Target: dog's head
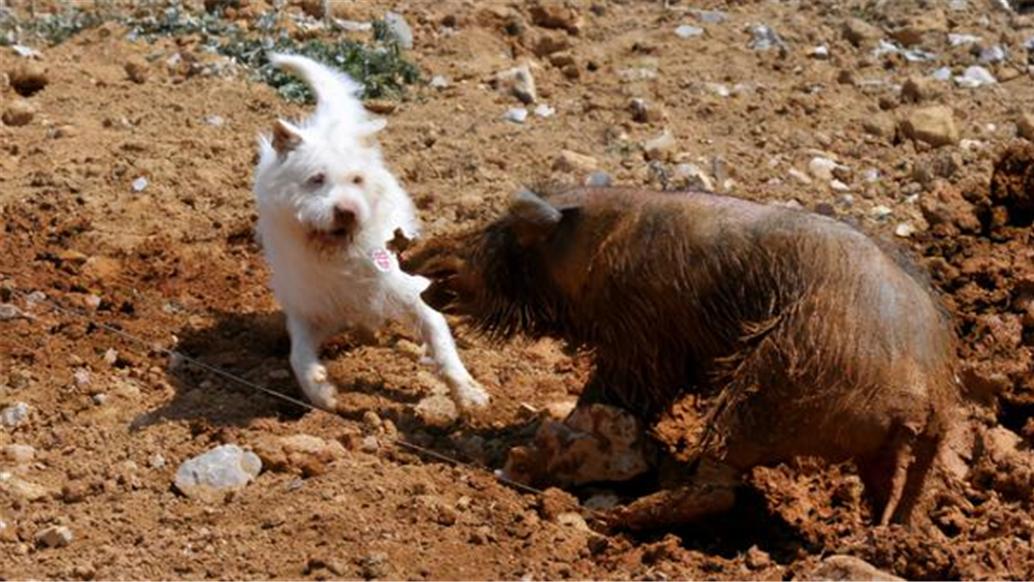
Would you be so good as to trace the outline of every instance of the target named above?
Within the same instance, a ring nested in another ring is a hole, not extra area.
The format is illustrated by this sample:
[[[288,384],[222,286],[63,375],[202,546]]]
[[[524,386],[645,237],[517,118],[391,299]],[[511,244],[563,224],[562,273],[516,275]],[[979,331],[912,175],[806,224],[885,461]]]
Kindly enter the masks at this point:
[[[255,189],[260,211],[269,220],[283,225],[321,247],[335,248],[348,243],[375,213],[387,173],[374,135],[385,126],[385,121],[368,116],[357,96],[360,87],[347,76],[304,57],[274,54],[269,57],[275,65],[288,69],[302,77],[314,89],[318,104],[314,115],[300,125],[277,119],[270,134],[260,137],[260,158],[256,174]]]

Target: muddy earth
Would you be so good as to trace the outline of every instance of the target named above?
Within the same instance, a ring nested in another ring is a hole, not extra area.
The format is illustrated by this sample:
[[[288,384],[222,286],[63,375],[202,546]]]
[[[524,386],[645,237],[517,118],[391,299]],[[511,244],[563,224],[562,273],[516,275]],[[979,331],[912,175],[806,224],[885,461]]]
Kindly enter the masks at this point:
[[[166,351],[176,351],[256,385],[300,398],[287,363],[288,340],[253,233],[255,213],[250,187],[256,139],[279,116],[299,116],[306,110],[221,53],[205,50],[216,32],[185,28],[143,37],[128,22],[168,8],[160,2],[127,8],[99,1],[82,3],[14,2],[1,9],[0,113],[0,578],[466,578],[779,579],[887,574],[912,578],[1034,578],[1034,474],[1028,450],[1034,439],[1034,145],[1034,17],[1001,0],[942,0],[919,2],[582,1],[208,2],[171,7],[192,14],[212,13],[246,32],[281,26],[298,43],[388,35],[421,77],[368,103],[390,123],[381,136],[386,158],[418,205],[428,237],[471,228],[496,215],[519,185],[544,180],[579,182],[600,171],[617,183],[671,189],[692,186],[836,216],[910,251],[941,293],[960,334],[961,379],[975,403],[971,421],[979,435],[961,491],[929,508],[938,535],[871,525],[854,466],[827,466],[808,460],[753,471],[735,510],[685,528],[633,535],[593,532],[593,509],[655,490],[657,478],[529,492],[495,480],[510,448],[529,443],[543,419],[568,412],[588,374],[588,358],[548,341],[494,345],[453,321],[465,362],[494,396],[492,408],[462,422],[439,396],[444,388],[423,364],[415,336],[389,329],[372,342],[344,335],[327,346],[324,355],[344,401],[340,417],[298,407]],[[213,491],[184,482],[181,464],[214,449],[239,465],[235,489]],[[674,450],[692,439],[668,425],[654,431]],[[47,18],[78,9],[79,20]]]

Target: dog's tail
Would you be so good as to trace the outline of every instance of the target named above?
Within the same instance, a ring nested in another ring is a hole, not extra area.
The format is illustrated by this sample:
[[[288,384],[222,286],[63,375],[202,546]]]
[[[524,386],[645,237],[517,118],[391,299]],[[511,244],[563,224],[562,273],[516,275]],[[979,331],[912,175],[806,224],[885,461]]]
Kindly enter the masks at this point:
[[[267,54],[269,61],[277,67],[295,74],[303,79],[312,89],[316,96],[317,104],[317,112],[324,110],[346,115],[357,123],[365,120],[365,110],[357,97],[362,90],[362,86],[345,73],[331,68],[304,56],[271,52]]]

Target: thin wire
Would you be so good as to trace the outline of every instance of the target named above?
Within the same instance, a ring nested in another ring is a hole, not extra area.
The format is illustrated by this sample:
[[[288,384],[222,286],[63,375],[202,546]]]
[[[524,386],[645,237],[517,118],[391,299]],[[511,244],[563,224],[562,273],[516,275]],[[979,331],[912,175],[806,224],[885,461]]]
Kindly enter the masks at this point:
[[[340,415],[248,380],[218,367],[209,364],[178,351],[163,347],[93,318],[81,310],[66,307],[46,297],[34,297],[12,285],[11,292],[25,300],[29,304],[42,304],[60,313],[87,321],[91,325],[129,341],[171,357],[176,358],[246,387],[263,393],[274,398],[314,411],[327,414],[340,420],[344,420]],[[454,465],[489,474],[499,482],[519,490],[537,495],[544,494],[543,490],[512,480],[500,474],[479,466],[431,449],[426,448],[397,437],[387,439],[392,443],[426,456]]]

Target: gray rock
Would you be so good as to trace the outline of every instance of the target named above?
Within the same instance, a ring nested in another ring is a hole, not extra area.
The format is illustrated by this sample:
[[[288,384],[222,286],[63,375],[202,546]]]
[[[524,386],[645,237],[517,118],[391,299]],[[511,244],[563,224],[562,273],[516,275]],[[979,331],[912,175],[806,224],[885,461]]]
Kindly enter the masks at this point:
[[[716,10],[703,10],[695,9],[690,12],[699,20],[706,23],[715,24],[720,24],[729,18],[725,12]]]
[[[523,124],[526,120],[528,116],[528,112],[526,108],[521,107],[517,108],[511,108],[504,113],[504,119],[519,124]]]
[[[431,78],[429,83],[429,87],[437,89],[443,89],[449,86],[449,80],[444,76],[440,75],[436,75]]]
[[[496,86],[501,90],[514,95],[524,104],[529,104],[535,102],[537,98],[537,94],[535,81],[530,69],[529,65],[526,64],[500,72],[496,75],[495,82]]]
[[[29,318],[21,309],[14,305],[9,303],[0,303],[0,321],[6,321],[23,318]]]
[[[952,72],[950,67],[940,67],[934,71],[931,75],[932,78],[939,81],[947,81],[951,80],[952,76]]]
[[[830,57],[830,53],[829,48],[825,45],[821,45],[813,48],[809,51],[809,56],[815,59],[820,60],[826,60]]]
[[[774,29],[767,25],[761,24],[750,27],[751,39],[748,46],[754,50],[759,51],[766,51],[776,47],[785,48],[785,43],[779,36]]]
[[[225,123],[225,119],[218,115],[208,115],[203,120],[205,124],[214,127],[222,127]]]
[[[681,38],[686,39],[703,35],[704,29],[696,26],[688,25],[680,25],[675,30],[676,35]]]
[[[146,177],[138,177],[131,182],[131,187],[132,191],[137,193],[141,192],[146,189],[149,184],[149,182]]]
[[[534,110],[535,115],[541,118],[548,118],[554,116],[556,112],[554,108],[546,104],[539,104]]]
[[[981,38],[975,35],[958,33],[948,33],[948,39],[949,45],[953,47],[957,47],[976,43],[981,41]]]
[[[0,411],[0,424],[6,428],[12,429],[22,424],[27,420],[31,410],[28,404],[21,402],[16,402]]]
[[[595,187],[608,187],[612,185],[613,181],[610,175],[606,172],[597,170],[589,174],[586,178],[584,182],[586,186]]]
[[[65,526],[52,526],[39,531],[35,536],[36,545],[52,548],[58,548],[67,546],[73,541],[74,536],[71,530]]]
[[[400,48],[408,50],[413,48],[413,32],[403,16],[397,13],[389,11],[385,14],[384,19],[388,31]]]
[[[1004,61],[1008,58],[1008,54],[1005,48],[1000,45],[993,45],[982,49],[979,56],[979,61],[986,64],[991,63],[996,63]]]
[[[443,394],[435,394],[421,400],[416,406],[414,410],[417,416],[428,426],[438,428],[447,428],[456,422],[459,417],[459,412],[454,402],[447,396]]]
[[[11,444],[3,447],[1,457],[16,464],[26,464],[32,462],[35,458],[36,451],[32,446],[21,444]]]
[[[185,461],[177,470],[174,481],[177,490],[189,497],[209,501],[219,501],[224,499],[228,492],[242,488],[253,480],[261,472],[262,464],[258,456],[235,445],[227,444],[215,448],[203,454]]]
[[[997,80],[990,71],[983,67],[974,65],[967,68],[962,75],[955,77],[955,81],[958,86],[966,88],[977,88],[988,85],[996,84]]]

